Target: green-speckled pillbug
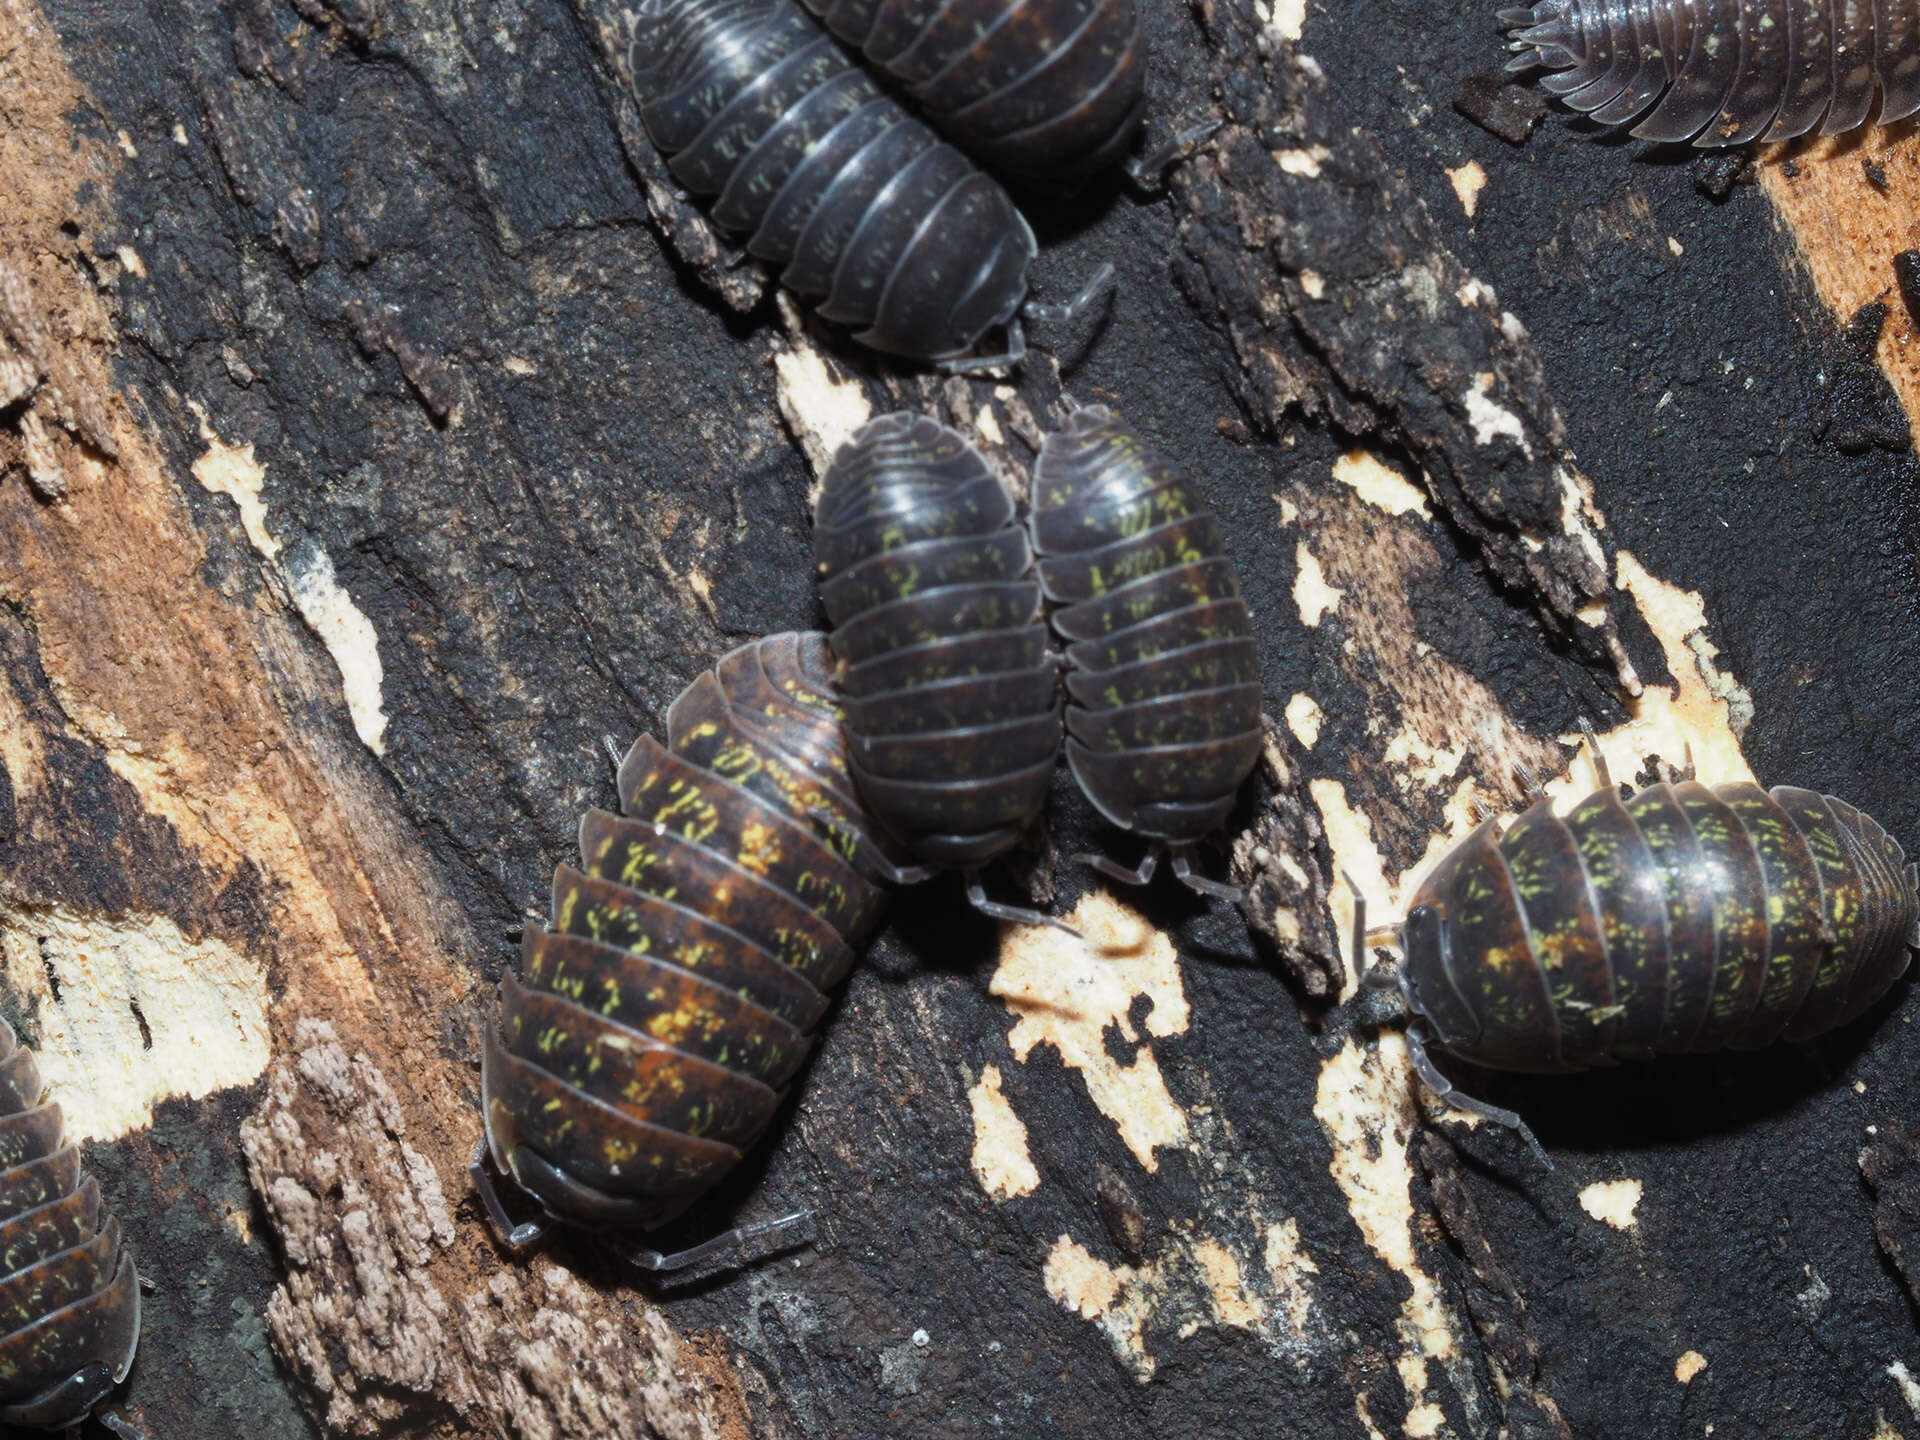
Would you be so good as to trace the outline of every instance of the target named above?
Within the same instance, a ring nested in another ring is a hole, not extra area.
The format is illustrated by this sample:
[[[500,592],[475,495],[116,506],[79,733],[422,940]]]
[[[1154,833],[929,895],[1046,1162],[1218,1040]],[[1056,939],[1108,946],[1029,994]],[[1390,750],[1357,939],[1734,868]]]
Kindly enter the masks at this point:
[[[1180,880],[1199,892],[1237,900],[1241,892],[1194,875],[1188,857],[1194,843],[1221,826],[1261,752],[1261,690],[1251,622],[1218,522],[1189,484],[1105,406],[1077,409],[1063,429],[1046,437],[1034,470],[1029,530],[1040,582],[1069,662],[1066,757],[1083,793],[1107,820],[1147,838],[1152,846],[1136,870],[1125,869],[1104,856],[1081,857],[1112,878],[1136,885],[1150,881],[1163,850]]]
[[[1062,735],[1057,662],[1052,657],[1028,540],[1016,522],[1014,502],[982,455],[959,434],[929,417],[898,411],[870,422],[837,452],[823,480],[814,532],[823,604],[834,626],[831,638],[855,784],[872,820],[919,863],[901,870],[874,853],[872,861],[890,883],[915,883],[941,867],[962,869],[972,904],[988,915],[1021,923],[1059,924],[1047,917],[987,900],[977,876],[981,866],[1010,848],[1037,818],[1048,796]]]
[[[1397,968],[1362,973],[1371,987],[1397,990],[1409,1017],[1408,1040],[1423,1081],[1461,1107],[1524,1130],[1517,1116],[1456,1092],[1426,1056],[1428,1043],[1490,1069],[1559,1074],[1674,1053],[1761,1048],[1780,1038],[1805,1040],[1856,1018],[1885,994],[1920,943],[1920,874],[1880,825],[1844,801],[1803,789],[1669,779],[1623,799],[1595,749],[1600,788],[1561,818],[1542,797],[1503,833],[1489,820],[1445,856],[1415,893],[1405,920],[1388,933],[1404,957]],[[1363,966],[1364,913],[1356,917],[1356,962]]]
[[[580,825],[581,865],[555,872],[550,926],[524,936],[522,975],[502,982],[498,1017],[484,1038],[482,1091],[486,1136],[470,1170],[496,1231],[516,1250],[539,1242],[556,1221],[588,1228],[652,1229],[676,1217],[729,1172],[768,1123],[811,1046],[811,1035],[883,906],[884,893],[850,864],[846,854],[869,839],[852,783],[822,635],[781,633],[733,650],[670,706],[667,746],[642,736],[618,766],[619,815],[590,811]],[[794,1239],[808,1217],[799,1215],[735,1231],[674,1255],[641,1249],[626,1258],[645,1270],[675,1270],[754,1241]],[[518,1227],[509,1220],[486,1163],[489,1158],[543,1213]]]
[[[32,1052],[18,1044],[12,1028],[0,1020],[0,1423],[36,1430],[77,1430],[90,1416],[125,1440],[141,1440],[140,1432],[102,1405],[131,1370],[140,1334],[140,1282],[117,1219],[105,1209],[96,1181],[83,1173],[77,1147],[63,1143],[63,1119],[59,1104],[48,1100]]]

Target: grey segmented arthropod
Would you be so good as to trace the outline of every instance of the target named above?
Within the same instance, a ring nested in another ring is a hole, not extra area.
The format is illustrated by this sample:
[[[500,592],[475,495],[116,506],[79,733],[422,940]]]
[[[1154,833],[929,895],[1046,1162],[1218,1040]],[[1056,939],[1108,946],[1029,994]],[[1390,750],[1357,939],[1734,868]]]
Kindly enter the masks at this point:
[[[1633,122],[1633,135],[1656,141],[1687,141],[1707,147],[1848,131],[1867,122],[1879,93],[1878,121],[1883,124],[1920,111],[1920,0],[1544,0],[1498,12],[1517,54],[1508,69],[1548,68],[1541,88],[1606,125]]]
[[[1091,303],[1111,276],[1107,266],[1068,307],[1028,303],[1028,271],[1037,249],[1030,227],[1001,186],[884,92],[795,0],[645,0],[636,15],[629,54],[633,88],[645,128],[680,183],[711,201],[715,223],[748,237],[747,251],[779,267],[782,284],[875,350],[964,370],[1017,361],[1025,353],[1019,317],[1049,318]],[[1008,336],[1004,354],[970,357],[981,338],[1003,328]]]

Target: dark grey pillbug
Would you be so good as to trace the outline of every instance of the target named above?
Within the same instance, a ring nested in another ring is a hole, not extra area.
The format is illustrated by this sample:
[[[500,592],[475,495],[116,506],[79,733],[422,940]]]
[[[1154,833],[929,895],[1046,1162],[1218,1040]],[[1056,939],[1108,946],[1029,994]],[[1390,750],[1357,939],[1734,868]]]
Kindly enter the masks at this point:
[[[747,251],[781,267],[782,283],[875,350],[936,362],[966,355],[988,331],[1016,325],[1036,247],[1032,231],[1003,189],[881,90],[795,0],[645,0],[638,13],[629,51],[633,84],[645,127],[675,176],[695,194],[714,197],[711,213],[718,225],[748,235]]]
[[[1130,0],[804,0],[834,33],[859,49],[951,140],[991,170],[1028,178],[1076,179],[1121,157],[1138,129],[1144,107],[1145,39],[1142,19]]]
[[[1548,68],[1542,88],[1605,125],[1639,120],[1631,133],[1653,141],[1685,141],[1707,148],[1786,139],[1814,131],[1830,136],[1865,124],[1879,92],[1878,122],[1884,124],[1920,111],[1920,5],[1914,0],[1541,0],[1498,12],[1517,54],[1508,69]]]
[[[1034,470],[1029,532],[1053,628],[1067,647],[1066,759],[1083,792],[1105,818],[1154,842],[1140,868],[1129,872],[1101,856],[1091,860],[1103,873],[1133,884],[1150,880],[1162,850],[1170,852],[1176,874],[1194,889],[1237,899],[1240,894],[1191,873],[1190,847],[1223,824],[1262,749],[1261,690],[1251,620],[1217,520],[1188,482],[1105,406],[1079,409],[1044,442]]]
[[[1015,519],[1015,504],[982,455],[955,431],[927,417],[901,411],[872,421],[837,452],[824,477],[815,517],[815,551],[849,744],[849,764],[861,798],[877,826],[921,864],[901,875],[917,880],[934,867],[958,867],[968,875],[970,899],[987,913],[1031,923],[1045,918],[986,902],[975,872],[1015,843],[1044,807],[1063,732],[1057,678],[1028,540]]]
[[[619,816],[591,810],[580,823],[580,865],[555,872],[550,925],[525,934],[521,975],[503,981],[497,1018],[485,1033],[482,1080],[485,1137],[470,1172],[497,1231],[516,1250],[539,1242],[555,1222],[587,1228],[650,1229],[676,1218],[730,1171],[771,1120],[862,940],[878,919],[885,896],[847,860],[867,824],[852,783],[824,636],[785,632],[736,648],[687,688],[667,712],[668,745],[642,736],[618,767]],[[775,1237],[791,1237],[808,1219],[802,1214],[727,1233],[675,1255],[640,1249],[626,1258],[645,1270],[672,1270]],[[506,1214],[486,1161],[539,1208],[540,1218],[515,1227]]]
[[[63,1112],[47,1096],[32,1052],[18,1044],[11,1026],[0,1020],[0,1424],[50,1431],[79,1427],[90,1415],[116,1435],[141,1440],[140,1433],[114,1412],[100,1408],[131,1370],[140,1335],[140,1281],[117,1219],[104,1206],[96,1180],[83,1172],[77,1147],[64,1142]]]
[[[1370,986],[1398,988],[1412,1021],[1407,1034],[1424,1079],[1459,1105],[1521,1128],[1516,1117],[1455,1093],[1424,1054],[1428,1042],[1480,1066],[1531,1073],[1570,1072],[1675,1053],[1759,1049],[1781,1038],[1803,1041],[1853,1020],[1880,999],[1907,967],[1910,949],[1920,945],[1920,874],[1881,826],[1845,801],[1799,788],[1668,780],[1623,799],[1595,754],[1602,787],[1561,818],[1542,797],[1503,833],[1490,820],[1443,857],[1418,890],[1395,938],[1403,958],[1398,969],[1368,975]]]

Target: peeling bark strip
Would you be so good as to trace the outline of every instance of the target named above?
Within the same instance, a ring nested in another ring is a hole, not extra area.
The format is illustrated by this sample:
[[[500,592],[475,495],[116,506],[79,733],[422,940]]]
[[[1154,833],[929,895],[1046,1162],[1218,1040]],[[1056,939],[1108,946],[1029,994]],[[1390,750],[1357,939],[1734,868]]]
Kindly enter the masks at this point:
[[[1243,397],[1256,416],[1278,431],[1290,410],[1327,420],[1350,435],[1378,433],[1416,459],[1433,494],[1503,583],[1531,597],[1543,620],[1634,695],[1640,688],[1609,605],[1610,558],[1597,533],[1602,522],[1562,452],[1563,430],[1532,340],[1518,320],[1455,257],[1376,139],[1341,117],[1320,68],[1260,24],[1250,0],[1201,0],[1196,6],[1211,43],[1214,89],[1228,126],[1172,179],[1188,261],[1175,271],[1192,304],[1230,335],[1244,373]]]
[[[420,1433],[433,1418],[449,1410],[474,1432],[591,1440],[612,1435],[715,1440],[739,1424],[737,1401],[707,1383],[657,1309],[606,1308],[582,1283],[549,1259],[498,1269],[490,1278],[452,1282],[433,1271],[436,1258],[456,1248],[457,1229],[438,1170],[409,1140],[405,1113],[385,1075],[363,1051],[349,1052],[326,1022],[302,1020],[295,1025],[291,1056],[275,1065],[264,1101],[240,1130],[250,1176],[279,1234],[289,1274],[266,1312],[277,1347],[323,1399],[328,1429],[340,1434]]]

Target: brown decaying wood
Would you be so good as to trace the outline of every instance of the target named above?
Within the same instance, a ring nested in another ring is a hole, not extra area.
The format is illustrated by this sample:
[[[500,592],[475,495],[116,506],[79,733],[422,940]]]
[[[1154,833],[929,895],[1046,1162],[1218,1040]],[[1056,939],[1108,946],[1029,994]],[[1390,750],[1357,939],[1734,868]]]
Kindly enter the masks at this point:
[[[204,910],[243,866],[263,871],[272,898],[269,923],[239,941],[275,977],[274,1062],[266,1098],[244,1133],[250,1173],[276,1224],[290,1279],[268,1314],[279,1346],[321,1395],[330,1429],[369,1434],[415,1417],[412,1433],[710,1437],[745,1433],[735,1373],[686,1345],[658,1314],[625,1294],[596,1292],[553,1264],[503,1265],[480,1232],[452,1224],[477,1126],[468,1072],[436,1047],[449,1004],[468,995],[472,938],[411,839],[390,821],[372,769],[338,729],[296,727],[288,709],[338,687],[294,628],[283,597],[259,606],[229,599],[206,582],[207,545],[187,512],[181,475],[115,392],[107,365],[115,324],[100,296],[83,285],[61,225],[89,226],[80,188],[112,173],[115,154],[70,132],[64,118],[88,102],[65,68],[54,34],[25,0],[0,4],[0,211],[0,334],[47,376],[21,421],[0,431],[0,470],[31,464],[68,478],[57,504],[0,483],[0,603],[21,615],[62,710],[58,734],[95,748],[197,864],[196,892],[178,897],[182,917]],[[36,776],[11,773],[17,800],[30,802]],[[32,719],[0,711],[10,729]]]

